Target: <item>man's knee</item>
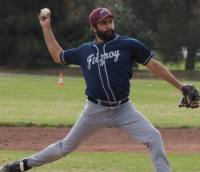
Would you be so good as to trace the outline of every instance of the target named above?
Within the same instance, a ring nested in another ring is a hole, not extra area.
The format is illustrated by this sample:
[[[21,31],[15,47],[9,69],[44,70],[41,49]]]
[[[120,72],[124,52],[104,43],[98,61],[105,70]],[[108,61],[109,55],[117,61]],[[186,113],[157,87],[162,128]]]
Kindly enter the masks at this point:
[[[148,137],[147,142],[143,143],[145,145],[149,148],[149,146],[153,144],[162,142],[161,134],[160,134],[159,130],[153,127],[154,128],[149,129],[149,133]]]
[[[66,141],[68,140],[61,140],[60,143],[62,154],[64,156],[65,156],[70,153],[74,151],[79,145],[80,144],[77,144],[73,143],[73,144],[69,142]]]
[[[161,139],[161,135],[159,130],[155,128],[153,128],[152,132],[152,136],[153,140],[155,140],[159,139],[160,140]]]

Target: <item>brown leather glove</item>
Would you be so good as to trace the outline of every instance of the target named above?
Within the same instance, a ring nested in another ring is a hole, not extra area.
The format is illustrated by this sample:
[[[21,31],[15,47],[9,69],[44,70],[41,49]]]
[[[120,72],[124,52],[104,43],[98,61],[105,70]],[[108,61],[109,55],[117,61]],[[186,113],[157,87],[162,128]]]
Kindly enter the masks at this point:
[[[192,85],[188,84],[184,84],[182,87],[182,93],[183,95],[180,101],[178,106],[180,107],[193,108],[198,108],[199,106],[199,93],[197,89]]]

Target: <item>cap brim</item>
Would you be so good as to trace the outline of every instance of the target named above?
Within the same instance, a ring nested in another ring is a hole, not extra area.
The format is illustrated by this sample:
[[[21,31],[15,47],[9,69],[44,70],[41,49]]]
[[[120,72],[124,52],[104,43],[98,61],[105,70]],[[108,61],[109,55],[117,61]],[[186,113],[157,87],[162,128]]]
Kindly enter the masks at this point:
[[[98,20],[97,20],[96,24],[97,23],[101,21],[105,18],[110,16],[111,17],[116,18],[116,15],[114,14],[109,14],[104,16]]]

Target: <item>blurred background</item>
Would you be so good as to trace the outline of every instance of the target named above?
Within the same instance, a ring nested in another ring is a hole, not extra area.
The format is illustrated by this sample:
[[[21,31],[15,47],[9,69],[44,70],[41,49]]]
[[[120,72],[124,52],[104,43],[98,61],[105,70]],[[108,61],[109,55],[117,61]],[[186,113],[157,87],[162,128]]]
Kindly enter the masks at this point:
[[[112,0],[41,0],[5,0],[7,1],[0,0],[0,44],[0,67],[23,69],[30,69],[51,68],[58,67],[50,56],[45,43],[41,27],[39,23],[38,17],[41,9],[45,7],[51,9],[51,23],[52,29],[57,40],[63,49],[78,47],[83,43],[93,41],[96,36],[89,31],[88,16],[93,9],[99,7],[104,7],[108,8],[117,15],[115,22],[115,32],[121,35],[126,35],[138,39],[148,46],[158,60],[166,64],[174,66],[178,69],[181,65],[183,70],[200,70],[200,0]]]

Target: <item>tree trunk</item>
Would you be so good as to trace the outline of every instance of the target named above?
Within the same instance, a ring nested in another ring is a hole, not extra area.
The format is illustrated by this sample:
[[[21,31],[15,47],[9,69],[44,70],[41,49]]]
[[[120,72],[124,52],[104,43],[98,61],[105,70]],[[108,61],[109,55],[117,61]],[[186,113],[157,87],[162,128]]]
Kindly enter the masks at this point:
[[[186,60],[185,69],[186,70],[195,70],[195,57],[197,49],[197,47],[193,45],[194,46],[191,45],[189,46],[188,47],[188,52]]]

